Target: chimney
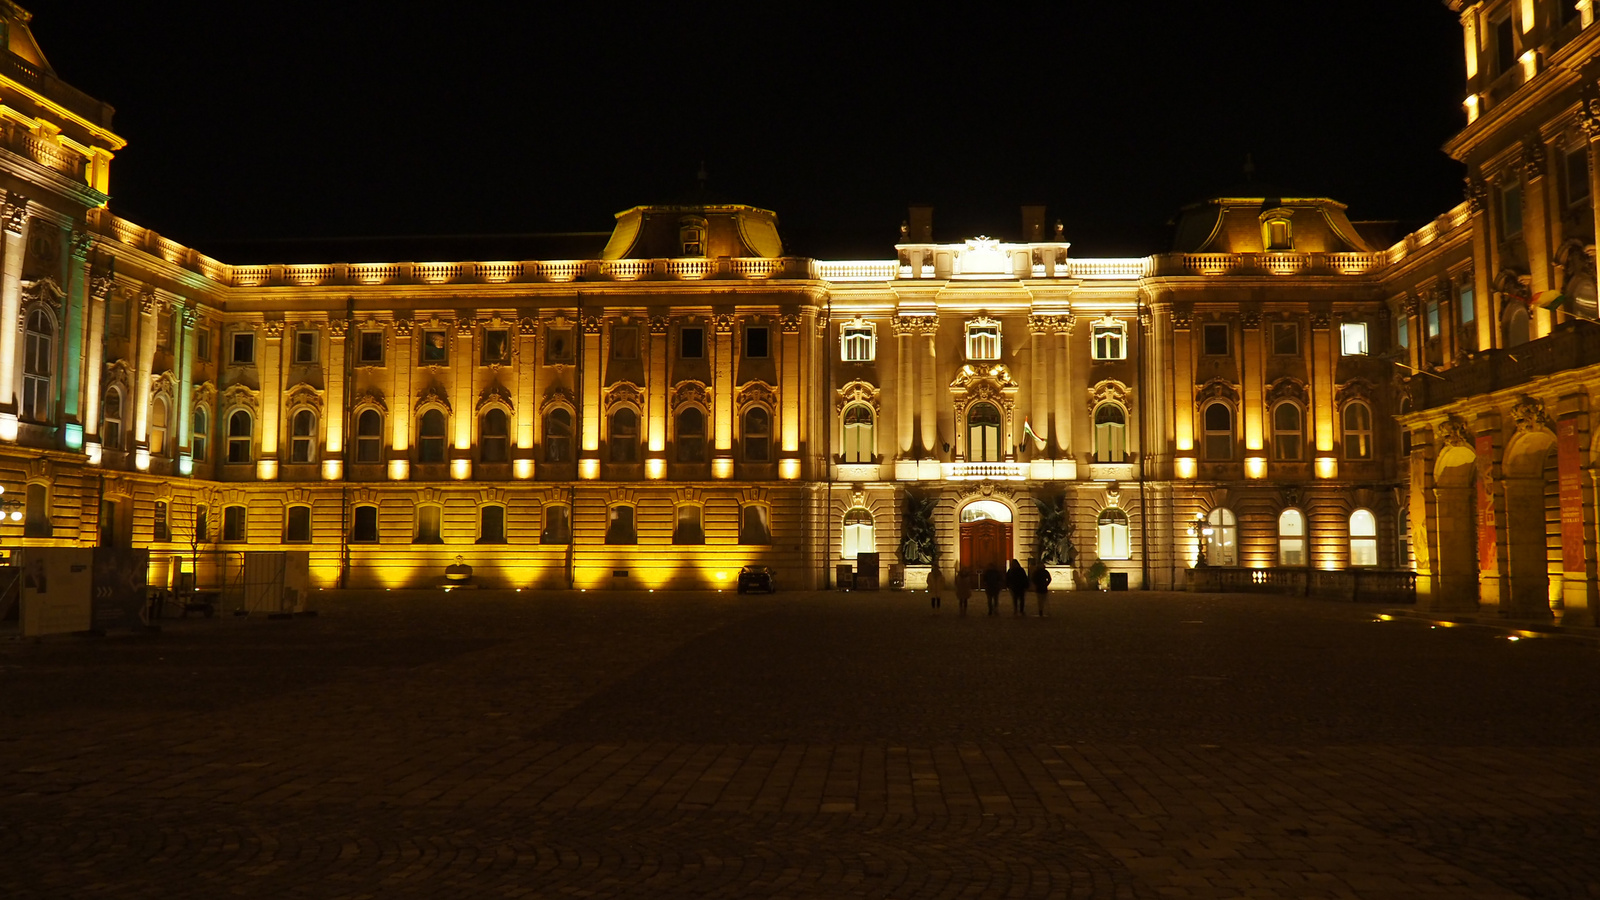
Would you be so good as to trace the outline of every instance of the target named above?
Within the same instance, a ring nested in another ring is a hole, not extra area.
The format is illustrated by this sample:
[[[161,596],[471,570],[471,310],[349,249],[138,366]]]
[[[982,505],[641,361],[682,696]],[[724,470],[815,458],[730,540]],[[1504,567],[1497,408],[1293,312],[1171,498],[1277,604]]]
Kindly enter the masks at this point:
[[[1040,243],[1046,240],[1044,229],[1045,224],[1046,207],[1042,205],[1025,205],[1021,207],[1022,221],[1022,243]]]
[[[914,205],[909,208],[909,226],[907,239],[908,243],[933,243],[932,233],[933,206]]]

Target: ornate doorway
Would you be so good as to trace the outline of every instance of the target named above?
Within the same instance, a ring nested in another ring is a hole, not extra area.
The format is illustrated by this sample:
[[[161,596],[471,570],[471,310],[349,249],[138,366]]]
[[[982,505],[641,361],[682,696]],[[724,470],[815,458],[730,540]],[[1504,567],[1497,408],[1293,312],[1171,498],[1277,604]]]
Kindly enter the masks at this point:
[[[970,504],[960,512],[960,567],[980,573],[992,564],[1003,571],[1012,556],[1012,518],[1010,509],[1000,502],[991,500],[979,500]]]

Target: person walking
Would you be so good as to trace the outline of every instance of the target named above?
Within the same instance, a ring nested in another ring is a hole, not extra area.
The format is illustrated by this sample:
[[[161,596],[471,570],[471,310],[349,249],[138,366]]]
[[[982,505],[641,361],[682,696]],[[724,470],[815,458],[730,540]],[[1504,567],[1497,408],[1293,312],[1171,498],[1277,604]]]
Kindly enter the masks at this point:
[[[967,611],[968,601],[974,590],[976,579],[970,568],[960,568],[957,573],[954,584],[955,595],[958,601],[960,614],[964,616]]]
[[[945,578],[940,568],[935,564],[929,571],[927,582],[927,588],[930,595],[931,608],[936,611],[941,607],[941,595],[945,587]]]
[[[1048,590],[1052,577],[1042,562],[1036,561],[1030,575],[1030,579],[1036,595],[1036,601],[1039,617],[1046,617],[1046,602],[1048,598]]]
[[[1017,559],[1011,559],[1006,576],[1006,583],[1012,596],[1014,608],[1014,615],[1025,615],[1025,603],[1026,593],[1030,583],[1028,575]]]
[[[1004,584],[1004,577],[998,566],[991,563],[984,571],[981,578],[982,586],[986,594],[988,603],[988,616],[998,616],[998,606],[1000,592]]]

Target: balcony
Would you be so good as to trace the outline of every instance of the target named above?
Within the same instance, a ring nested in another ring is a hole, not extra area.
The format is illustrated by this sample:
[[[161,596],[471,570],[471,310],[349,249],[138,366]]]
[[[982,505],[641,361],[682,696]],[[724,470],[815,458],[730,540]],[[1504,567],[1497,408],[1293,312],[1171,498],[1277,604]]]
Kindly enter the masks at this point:
[[[1030,467],[1028,463],[1014,462],[955,462],[941,464],[941,478],[949,481],[998,480],[1019,481],[1027,479]]]
[[[1414,408],[1420,410],[1441,406],[1461,399],[1519,387],[1534,379],[1564,371],[1600,364],[1600,325],[1582,321],[1571,321],[1558,326],[1549,336],[1512,348],[1470,354],[1459,364],[1434,374],[1411,375],[1407,380],[1412,392]]]

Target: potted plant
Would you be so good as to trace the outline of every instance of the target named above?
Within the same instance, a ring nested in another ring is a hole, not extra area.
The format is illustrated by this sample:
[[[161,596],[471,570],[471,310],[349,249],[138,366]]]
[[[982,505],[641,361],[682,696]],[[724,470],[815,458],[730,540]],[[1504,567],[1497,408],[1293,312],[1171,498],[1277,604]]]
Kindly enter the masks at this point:
[[[1089,567],[1087,572],[1089,583],[1102,591],[1106,589],[1106,583],[1109,573],[1109,569],[1102,560],[1096,559]]]

